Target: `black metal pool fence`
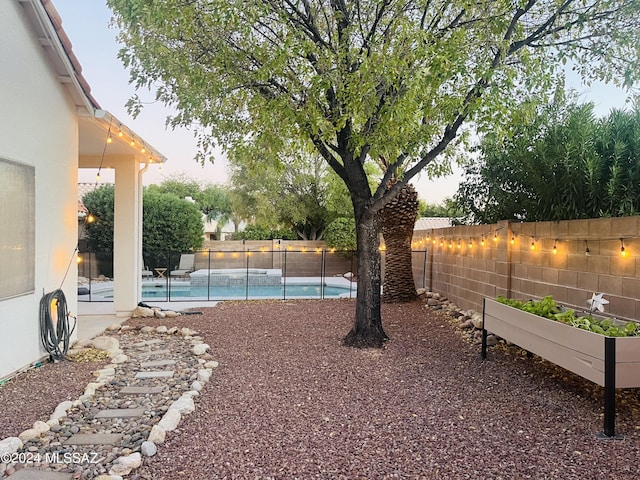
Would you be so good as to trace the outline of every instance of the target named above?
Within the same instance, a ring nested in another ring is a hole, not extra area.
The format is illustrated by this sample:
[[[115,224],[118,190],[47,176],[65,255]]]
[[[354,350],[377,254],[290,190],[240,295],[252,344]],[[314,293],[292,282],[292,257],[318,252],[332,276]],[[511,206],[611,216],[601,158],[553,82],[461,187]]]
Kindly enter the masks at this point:
[[[142,272],[142,299],[161,301],[215,301],[233,299],[277,298],[281,299],[298,298],[329,298],[344,297],[355,298],[358,273],[357,255],[355,251],[339,251],[323,248],[308,248],[296,249],[290,247],[283,249],[235,250],[203,250],[184,253],[176,252],[144,255]],[[104,302],[113,301],[113,252],[84,252],[79,254],[78,273],[78,300],[88,302]],[[427,251],[414,251],[412,261],[414,278],[417,288],[426,286]]]

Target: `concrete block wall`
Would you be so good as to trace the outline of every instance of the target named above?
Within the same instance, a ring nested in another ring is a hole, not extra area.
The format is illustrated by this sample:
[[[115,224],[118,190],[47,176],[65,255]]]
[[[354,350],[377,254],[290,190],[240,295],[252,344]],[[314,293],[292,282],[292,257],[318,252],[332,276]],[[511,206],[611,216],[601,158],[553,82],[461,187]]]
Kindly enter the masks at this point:
[[[640,217],[631,217],[526,223],[506,221],[491,225],[461,226],[414,233],[414,249],[419,250],[428,246],[430,252],[426,275],[429,290],[445,294],[463,308],[481,311],[483,297],[494,298],[499,295],[522,299],[538,299],[551,294],[557,302],[573,308],[588,309],[586,301],[594,293],[603,293],[610,302],[605,311],[625,319],[640,319]],[[626,255],[620,254],[623,245]]]
[[[206,242],[206,249],[196,253],[196,269],[254,268],[281,269],[290,277],[313,277],[342,275],[347,272],[357,273],[357,263],[352,252],[337,252],[329,250],[324,241],[293,241],[285,240],[263,241],[243,241],[212,241]]]

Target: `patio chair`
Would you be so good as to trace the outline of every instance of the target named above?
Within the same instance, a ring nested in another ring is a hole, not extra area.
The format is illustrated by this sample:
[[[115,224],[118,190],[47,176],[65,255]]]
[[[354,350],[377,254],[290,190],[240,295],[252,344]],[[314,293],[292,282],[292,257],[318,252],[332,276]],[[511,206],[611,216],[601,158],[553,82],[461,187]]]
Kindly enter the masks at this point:
[[[144,260],[141,255],[141,264],[142,266],[141,275],[143,279],[148,278],[152,278],[153,276],[153,272],[144,264]]]
[[[180,258],[180,262],[177,268],[169,272],[171,277],[178,276],[186,277],[189,273],[195,271],[195,254],[182,254]]]

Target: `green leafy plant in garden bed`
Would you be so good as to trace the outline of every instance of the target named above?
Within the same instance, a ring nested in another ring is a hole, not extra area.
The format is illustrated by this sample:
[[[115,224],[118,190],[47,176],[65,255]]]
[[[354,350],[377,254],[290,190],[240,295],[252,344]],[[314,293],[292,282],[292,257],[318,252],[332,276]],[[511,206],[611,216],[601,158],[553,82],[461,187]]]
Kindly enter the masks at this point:
[[[634,322],[625,322],[609,318],[595,317],[590,314],[581,315],[572,309],[562,309],[550,295],[538,301],[530,300],[526,301],[510,299],[500,296],[496,299],[499,302],[515,308],[578,328],[599,334],[614,337],[640,336],[640,323]]]

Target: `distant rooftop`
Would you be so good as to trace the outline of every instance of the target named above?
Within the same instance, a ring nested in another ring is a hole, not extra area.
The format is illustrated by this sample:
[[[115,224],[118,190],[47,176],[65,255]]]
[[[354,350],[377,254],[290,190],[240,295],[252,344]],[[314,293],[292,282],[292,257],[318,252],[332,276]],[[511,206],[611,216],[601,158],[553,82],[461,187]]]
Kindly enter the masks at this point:
[[[414,231],[421,231],[433,229],[446,228],[452,226],[452,219],[448,217],[422,217],[418,219],[414,227]]]

